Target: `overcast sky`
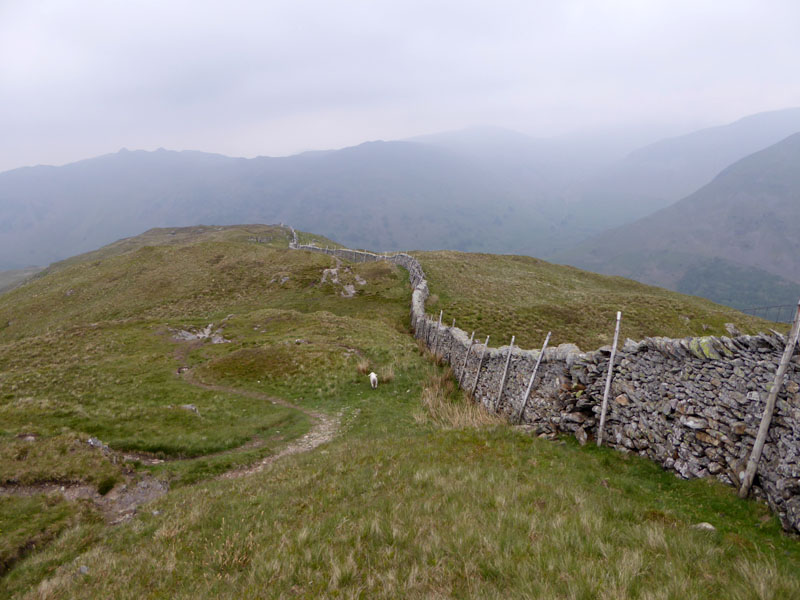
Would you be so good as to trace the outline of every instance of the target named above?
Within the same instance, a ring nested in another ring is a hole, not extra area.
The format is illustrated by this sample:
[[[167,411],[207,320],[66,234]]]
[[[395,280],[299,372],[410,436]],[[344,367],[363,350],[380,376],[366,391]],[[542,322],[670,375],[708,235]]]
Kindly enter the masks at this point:
[[[240,1],[234,0],[0,0],[0,171],[24,165],[64,163],[121,149],[195,149],[238,156],[283,155],[305,150],[340,147],[372,139],[392,139],[476,125],[497,125],[537,136],[553,136],[579,131],[656,126],[679,133],[703,126],[721,124],[752,113],[800,105],[800,2],[794,0],[469,1],[403,0]]]

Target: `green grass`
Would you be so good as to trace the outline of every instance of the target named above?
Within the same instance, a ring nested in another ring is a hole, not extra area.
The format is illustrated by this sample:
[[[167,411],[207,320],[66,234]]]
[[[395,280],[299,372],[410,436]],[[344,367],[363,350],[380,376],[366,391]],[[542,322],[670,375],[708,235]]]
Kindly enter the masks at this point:
[[[9,434],[31,433],[46,437],[71,433],[85,440],[94,435],[115,449],[146,452],[175,457],[196,456],[233,448],[291,418],[289,410],[237,395],[207,391],[187,384],[175,372],[181,361],[175,356],[181,345],[171,340],[163,325],[150,322],[104,325],[93,327],[76,327],[14,341],[0,346],[0,369],[4,370],[0,390],[0,420]],[[0,467],[0,479],[12,479],[4,463]],[[197,413],[181,407],[190,404],[196,406]],[[207,350],[201,347],[196,352],[200,358]]]
[[[323,236],[307,232],[296,231],[298,243],[308,245],[316,245],[323,248],[325,247],[336,248],[343,248],[345,247]]]
[[[153,228],[139,235],[119,240],[94,251],[88,252],[53,264],[41,275],[45,275],[72,265],[85,262],[94,262],[129,253],[146,247],[165,246],[184,247],[206,242],[224,242],[255,243],[275,248],[287,247],[291,236],[287,229],[277,226],[256,224],[255,225],[221,226],[200,226],[165,228]]]
[[[231,239],[209,243],[201,236],[190,243],[117,254],[93,263],[76,262],[13,291],[14,305],[0,304],[0,322],[12,321],[0,335],[0,467],[30,479],[72,477],[98,484],[117,473],[84,443],[70,453],[72,440],[93,433],[113,448],[145,450],[174,460],[150,466],[128,464],[172,482],[170,494],[141,509],[133,520],[111,528],[81,506],[40,497],[3,499],[0,527],[13,567],[0,580],[0,598],[364,597],[717,598],[787,598],[800,596],[800,544],[782,532],[763,504],[736,499],[735,490],[710,481],[685,482],[642,459],[569,441],[543,441],[476,412],[441,368],[433,365],[408,332],[409,291],[405,272],[388,265],[351,265],[369,283],[350,299],[334,284],[321,284],[321,270],[334,264],[333,258]],[[336,438],[311,452],[286,456],[259,473],[232,480],[213,479],[214,474],[268,457],[309,428],[306,415],[259,399],[265,396],[284,398],[306,409],[339,415],[342,424]],[[231,344],[173,342],[169,330],[216,324],[229,315],[223,332]],[[277,272],[291,277],[283,284],[260,286],[248,275],[223,275],[241,261],[257,261],[267,283]],[[175,373],[179,366],[193,367],[195,379],[225,387],[225,393],[196,387]],[[358,365],[394,375],[371,390]],[[85,303],[72,305],[51,288],[83,290]],[[210,279],[224,279],[226,294],[202,295]],[[117,272],[128,272],[127,285],[108,285]],[[713,533],[691,528],[701,520],[716,525]],[[17,457],[26,443],[41,454]],[[200,415],[176,407],[194,403]],[[264,444],[236,449],[256,437]],[[37,433],[36,443],[16,436]]]
[[[45,570],[75,542],[68,535],[19,567],[7,591],[22,590],[36,581],[43,597],[223,597],[461,597],[624,598],[673,597],[706,598],[795,597],[800,591],[797,569],[800,559],[796,542],[781,535],[763,505],[738,501],[731,490],[707,481],[683,482],[646,461],[610,451],[534,439],[504,427],[447,431],[434,427],[400,428],[403,432],[376,434],[364,426],[350,428],[347,434],[314,454],[288,458],[267,472],[237,481],[209,482],[174,492],[156,505],[160,515],[143,514],[138,520],[108,532],[81,530],[91,540],[80,556],[44,577]],[[711,534],[690,528],[701,520],[718,526]],[[393,404],[391,396],[374,397],[372,403]],[[87,576],[76,577],[77,564],[89,567]]]
[[[77,516],[81,508],[57,496],[45,495],[26,497],[0,497],[0,577],[6,574],[19,560],[43,547],[76,521]]]
[[[642,339],[649,336],[680,337],[710,335],[729,335],[724,323],[732,323],[743,333],[756,333],[770,328],[785,329],[786,326],[759,319],[697,297],[687,296],[619,277],[599,275],[571,267],[552,264],[531,257],[464,253],[443,251],[415,253],[427,275],[431,296],[427,305],[428,312],[435,317],[444,309],[444,322],[449,324],[454,317],[459,327],[469,332],[476,330],[476,340],[491,334],[491,345],[506,345],[515,334],[516,344],[526,348],[540,348],[548,331],[553,331],[550,344],[575,343],[583,350],[592,350],[612,343],[616,311],[623,311],[620,338]]]
[[[121,474],[120,466],[109,461],[100,450],[92,448],[86,441],[88,436],[82,436],[71,433],[57,433],[51,436],[40,437],[33,441],[7,435],[0,438],[0,484],[34,485],[43,482],[54,482],[69,483],[84,482],[98,486],[105,481],[117,480]]]

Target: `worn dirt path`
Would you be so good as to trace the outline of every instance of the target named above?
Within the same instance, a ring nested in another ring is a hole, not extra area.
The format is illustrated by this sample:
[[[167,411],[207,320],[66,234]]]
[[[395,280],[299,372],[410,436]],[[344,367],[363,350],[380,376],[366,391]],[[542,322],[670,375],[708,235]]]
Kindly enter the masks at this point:
[[[139,473],[128,477],[125,483],[116,486],[105,495],[100,495],[94,486],[83,483],[56,483],[46,482],[30,485],[0,485],[0,496],[28,496],[50,493],[61,493],[67,501],[90,500],[109,524],[117,524],[132,518],[140,506],[162,497],[168,493],[170,486],[147,473]],[[290,442],[278,452],[263,459],[256,463],[231,470],[219,475],[217,479],[229,479],[247,476],[260,472],[285,456],[310,451],[334,438],[340,428],[341,414],[332,416],[293,404],[285,400],[257,392],[203,382],[198,380],[191,371],[185,371],[182,376],[187,383],[209,390],[241,395],[297,410],[307,415],[313,422],[312,428],[303,436]],[[244,446],[216,454],[232,453],[253,447],[254,443],[250,442]],[[127,453],[115,453],[122,459]]]
[[[195,378],[192,371],[186,371],[183,375],[185,380],[193,385],[209,390],[237,394],[297,410],[307,415],[313,422],[312,428],[301,437],[291,442],[276,454],[269,456],[254,464],[227,471],[217,478],[228,479],[251,475],[260,471],[282,458],[289,455],[310,451],[334,438],[339,429],[341,421],[341,414],[332,416],[296,405],[285,400],[257,392],[202,382]]]

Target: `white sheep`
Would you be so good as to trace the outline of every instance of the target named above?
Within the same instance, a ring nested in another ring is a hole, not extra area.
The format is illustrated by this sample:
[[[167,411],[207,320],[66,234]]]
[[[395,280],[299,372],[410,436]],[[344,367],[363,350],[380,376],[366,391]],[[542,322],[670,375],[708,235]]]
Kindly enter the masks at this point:
[[[369,378],[372,389],[376,389],[378,385],[378,377],[376,373],[372,372],[369,374]]]

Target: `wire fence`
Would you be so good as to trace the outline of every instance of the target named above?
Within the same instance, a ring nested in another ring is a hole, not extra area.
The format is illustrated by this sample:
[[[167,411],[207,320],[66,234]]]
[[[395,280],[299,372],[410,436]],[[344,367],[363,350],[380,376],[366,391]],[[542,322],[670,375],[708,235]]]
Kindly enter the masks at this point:
[[[786,323],[791,323],[793,319],[796,305],[776,305],[741,309],[743,313],[775,322]]]

